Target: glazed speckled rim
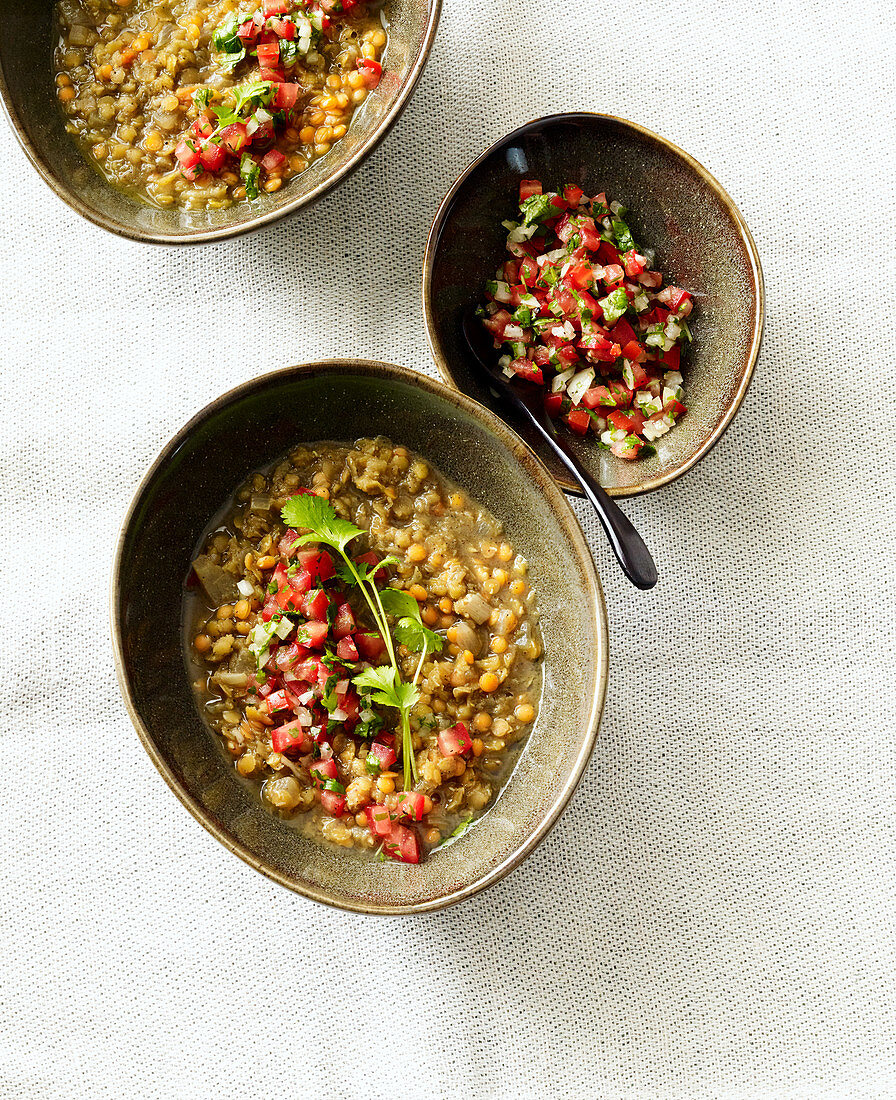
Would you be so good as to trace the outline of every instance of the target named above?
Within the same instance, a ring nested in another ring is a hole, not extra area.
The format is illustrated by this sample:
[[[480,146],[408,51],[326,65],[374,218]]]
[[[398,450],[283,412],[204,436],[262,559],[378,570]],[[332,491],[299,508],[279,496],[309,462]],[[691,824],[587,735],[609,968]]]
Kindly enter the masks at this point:
[[[269,212],[235,226],[177,234],[138,229],[122,221],[107,217],[83,201],[78,194],[52,172],[32,143],[12,99],[1,62],[0,67],[0,101],[13,132],[31,164],[58,198],[89,222],[120,237],[143,243],[171,246],[201,244],[231,239],[256,231],[316,202],[359,168],[361,164],[383,141],[397,122],[417,85],[430,56],[442,9],[442,0],[430,0],[429,18],[421,47],[395,102],[368,138],[345,164],[310,191]]]
[[[119,532],[111,576],[110,597],[111,632],[117,678],[127,711],[147,754],[171,790],[196,820],[228,850],[271,880],[305,897],[338,909],[368,915],[408,915],[441,910],[469,898],[503,879],[526,859],[551,830],[572,798],[593,752],[604,707],[608,676],[609,648],[606,604],[593,557],[574,512],[544,465],[511,428],[484,406],[449,386],[401,366],[369,360],[333,359],[278,369],[238,385],[205,406],[165,445],[138,486]],[[588,580],[587,596],[592,607],[597,644],[595,654],[595,688],[581,746],[562,785],[538,824],[522,844],[498,865],[449,894],[403,905],[391,905],[339,897],[324,889],[294,880],[245,846],[214,820],[212,816],[184,787],[155,744],[150,731],[139,714],[124,662],[124,627],[120,594],[124,549],[137,513],[160,471],[197,428],[222,409],[271,384],[329,375],[372,377],[419,387],[449,402],[476,419],[502,442],[537,491],[541,491],[568,537]]]
[[[444,222],[458,192],[464,184],[495,151],[521,136],[533,126],[597,120],[618,124],[660,145],[677,158],[706,183],[729,213],[743,243],[749,260],[754,290],[754,321],[745,367],[737,389],[719,423],[689,458],[671,470],[633,486],[605,487],[608,494],[615,497],[635,496],[656,490],[674,481],[688,471],[710,451],[724,434],[740,407],[751,383],[760,349],[764,325],[765,295],[763,272],[753,236],[734,202],[716,178],[699,162],[684,150],[660,135],[632,121],[616,116],[595,112],[577,111],[546,116],[529,121],[496,141],[469,165],[459,177],[441,202],[430,229],[424,258],[422,278],[422,301],[426,331],[431,353],[442,378],[452,388],[458,388],[437,334],[432,299],[432,280],[437,246]],[[565,492],[578,496],[585,496],[578,484],[559,475],[553,478]]]

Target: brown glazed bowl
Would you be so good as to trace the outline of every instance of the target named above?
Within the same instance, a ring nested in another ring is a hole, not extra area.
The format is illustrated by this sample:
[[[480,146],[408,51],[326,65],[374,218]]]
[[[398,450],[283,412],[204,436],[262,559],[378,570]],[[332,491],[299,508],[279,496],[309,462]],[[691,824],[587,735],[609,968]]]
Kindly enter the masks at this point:
[[[503,422],[473,401],[438,382],[396,366],[357,360],[336,360],[280,370],[241,385],[200,411],[165,447],[142,482],[125,520],[115,558],[112,582],[112,631],[119,682],[131,717],[146,750],[172,790],[202,825],[229,849],[270,878],[311,899],[361,913],[403,914],[443,908],[495,883],[520,863],[546,835],[570,799],[593,749],[603,705],[607,673],[607,637],[604,599],[589,549],[567,501],[540,462]],[[242,782],[198,712],[187,673],[182,612],[184,584],[204,529],[249,472],[278,458],[299,443],[322,440],[347,441],[381,433],[418,451],[505,522],[509,537],[529,561],[531,581],[538,597],[545,646],[543,699],[536,724],[500,797],[473,828],[417,866],[378,861],[349,849],[320,847],[265,809],[256,790]]]
[[[506,255],[503,220],[516,218],[519,179],[536,177],[550,190],[572,182],[591,194],[603,191],[624,205],[636,241],[657,251],[657,266],[671,282],[693,291],[696,306],[691,327],[695,338],[684,367],[687,414],[676,428],[657,442],[657,455],[636,461],[622,460],[595,446],[593,439],[569,438],[580,458],[612,496],[628,496],[659,488],[685,473],[711,449],[731,422],[747,390],[759,350],[763,324],[764,295],[762,274],[753,239],[733,202],[712,175],[682,149],[632,122],[601,114],[573,113],[542,118],[523,126],[488,149],[460,177],[441,204],[429,236],[423,271],[423,305],[430,346],[443,378],[463,392],[496,409],[500,408],[471,362],[460,327],[461,314],[472,303],[482,301],[484,287]],[[512,410],[499,411],[531,446],[567,492],[582,493],[536,435]]]
[[[400,116],[427,62],[437,27],[442,0],[385,0],[384,13],[390,27],[383,80],[357,113],[345,137],[327,154],[277,192],[221,211],[182,211],[152,207],[111,186],[85,158],[65,129],[64,117],[55,98],[52,65],[54,0],[0,0],[0,96],[13,130],[29,159],[54,192],[75,211],[110,232],[143,242],[167,244],[199,243],[220,240],[255,230],[316,201],[358,167],[379,144]]]

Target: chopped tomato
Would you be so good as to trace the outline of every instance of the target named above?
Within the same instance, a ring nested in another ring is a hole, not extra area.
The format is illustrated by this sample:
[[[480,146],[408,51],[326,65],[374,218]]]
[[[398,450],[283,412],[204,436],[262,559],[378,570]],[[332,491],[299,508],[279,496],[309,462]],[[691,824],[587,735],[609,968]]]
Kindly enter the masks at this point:
[[[445,756],[463,755],[472,751],[472,740],[467,727],[463,722],[458,722],[453,727],[438,734],[437,740],[440,752]]]
[[[358,70],[361,74],[363,78],[365,87],[369,90],[375,89],[378,85],[381,79],[382,71],[382,65],[378,62],[372,59],[362,58],[358,64]]]
[[[567,424],[572,431],[579,435],[585,436],[591,423],[591,419],[587,410],[574,408],[567,413],[565,419]]]

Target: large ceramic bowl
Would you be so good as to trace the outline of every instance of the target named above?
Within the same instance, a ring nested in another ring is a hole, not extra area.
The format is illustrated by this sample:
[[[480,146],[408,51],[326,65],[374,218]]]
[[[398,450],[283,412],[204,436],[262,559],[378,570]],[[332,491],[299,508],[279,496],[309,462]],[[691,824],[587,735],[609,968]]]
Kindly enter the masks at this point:
[[[277,192],[221,211],[196,212],[155,209],[112,187],[85,158],[65,130],[64,117],[56,101],[51,62],[54,0],[0,0],[0,97],[16,136],[36,169],[57,195],[78,213],[111,232],[142,241],[167,244],[196,243],[223,239],[257,229],[317,200],[357,168],[386,135],[401,114],[425,66],[436,31],[442,0],[385,0],[384,11],[390,34],[382,82],[355,115],[347,134],[327,154]]]
[[[434,381],[398,367],[364,361],[342,360],[290,368],[248,382],[213,402],[186,425],[162,451],[140,487],[124,523],[114,566],[112,597],[113,637],[120,683],[133,722],[153,762],[183,804],[225,846],[269,877],[309,898],[363,913],[408,913],[440,908],[469,896],[503,877],[539,843],[566,805],[592,752],[604,699],[607,668],[605,604],[590,552],[569,506],[541,463],[500,420],[471,400]],[[418,866],[378,862],[353,851],[320,847],[265,810],[256,792],[242,783],[197,710],[186,670],[181,615],[185,579],[204,528],[249,472],[278,458],[299,443],[318,440],[348,441],[381,433],[418,451],[505,522],[508,536],[529,561],[531,581],[538,595],[545,646],[543,699],[536,724],[499,799],[475,827]]]
[[[525,125],[491,147],[464,172],[443,201],[431,229],[424,263],[423,302],[429,340],[438,368],[447,382],[487,405],[492,402],[464,344],[459,321],[470,303],[481,301],[484,286],[506,254],[502,220],[516,216],[519,180],[538,177],[548,190],[572,182],[591,194],[601,191],[630,209],[627,219],[639,244],[656,249],[658,266],[672,282],[695,293],[694,343],[685,362],[686,415],[676,428],[657,442],[656,456],[634,461],[619,459],[586,440],[571,439],[577,453],[612,496],[626,496],[653,490],[679,477],[698,462],[720,438],[743,401],[758,355],[763,323],[763,280],[753,238],[731,199],[705,168],[677,146],[632,122],[600,114],[578,113],[552,116]],[[500,412],[525,438],[567,492],[581,492],[540,440],[512,411]]]

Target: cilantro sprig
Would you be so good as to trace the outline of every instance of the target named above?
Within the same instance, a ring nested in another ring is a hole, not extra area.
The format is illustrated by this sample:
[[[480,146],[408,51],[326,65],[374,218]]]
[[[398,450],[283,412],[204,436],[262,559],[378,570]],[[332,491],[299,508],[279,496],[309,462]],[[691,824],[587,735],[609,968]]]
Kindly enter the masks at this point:
[[[417,684],[426,656],[442,649],[442,638],[423,625],[419,604],[410,594],[389,588],[380,591],[373,578],[387,565],[398,564],[398,558],[390,557],[371,565],[355,562],[347,551],[348,545],[365,532],[348,521],[340,518],[327,500],[307,492],[290,498],[282,508],[282,519],[289,527],[303,531],[295,545],[311,542],[323,543],[336,551],[342,560],[337,564],[337,574],[347,583],[355,585],[363,595],[387,648],[389,664],[365,669],[353,677],[352,683],[373,702],[396,709],[400,712],[405,790],[409,790],[418,776],[412,741],[409,715],[421,696]],[[421,655],[412,682],[403,680],[397,661],[395,643]],[[390,631],[388,615],[397,620],[394,628]]]

